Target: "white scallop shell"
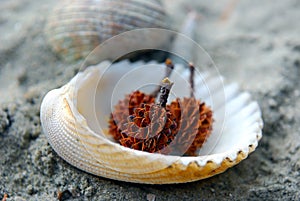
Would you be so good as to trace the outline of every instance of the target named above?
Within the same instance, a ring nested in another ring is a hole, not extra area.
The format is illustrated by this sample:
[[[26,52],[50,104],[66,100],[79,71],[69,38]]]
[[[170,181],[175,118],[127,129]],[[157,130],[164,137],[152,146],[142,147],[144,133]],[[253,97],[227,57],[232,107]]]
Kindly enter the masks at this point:
[[[196,97],[206,102],[212,109],[214,113],[214,120],[213,131],[204,145],[199,151],[199,155],[195,157],[181,156],[170,156],[139,151],[124,147],[114,142],[106,136],[109,115],[114,105],[127,94],[149,83],[159,83],[164,73],[164,64],[138,62],[133,64],[126,61],[113,64],[105,61],[96,66],[90,67],[76,75],[71,81],[61,88],[50,91],[45,97],[41,106],[41,121],[43,129],[52,147],[67,162],[80,169],[93,174],[108,178],[130,182],[154,184],[181,183],[194,181],[213,176],[224,171],[247,157],[249,153],[254,151],[262,135],[261,131],[263,123],[258,103],[252,100],[250,94],[239,90],[237,84],[224,83],[220,77],[208,72],[195,73]],[[176,65],[175,71],[170,78],[175,83],[172,89],[171,100],[176,96],[180,97],[189,96],[188,72],[180,65]],[[143,87],[143,91],[148,92],[152,90],[148,87]]]
[[[52,49],[66,60],[71,61],[86,57],[93,49],[106,40],[121,33],[132,30],[142,28],[170,28],[165,10],[162,4],[159,0],[154,1],[136,0],[120,0],[116,1],[106,0],[62,0],[48,18],[45,30],[47,38]],[[155,38],[149,39],[152,43],[156,42],[156,49],[170,40],[163,37],[152,36]],[[146,38],[141,36],[135,39],[135,41],[140,42]]]

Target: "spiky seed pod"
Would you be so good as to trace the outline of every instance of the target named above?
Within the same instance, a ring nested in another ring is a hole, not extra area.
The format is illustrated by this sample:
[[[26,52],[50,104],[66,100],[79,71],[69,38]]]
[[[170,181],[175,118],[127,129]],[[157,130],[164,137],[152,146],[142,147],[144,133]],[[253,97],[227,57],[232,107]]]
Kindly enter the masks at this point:
[[[127,118],[126,129],[121,132],[121,138],[119,141],[121,145],[134,149],[148,152],[153,153],[157,152],[167,154],[170,150],[164,150],[173,140],[176,133],[174,132],[177,128],[174,116],[164,108],[154,104],[150,105],[146,104],[141,104],[141,107],[135,109],[134,114]]]
[[[127,95],[124,100],[120,100],[118,104],[115,106],[115,110],[114,111],[111,115],[111,117],[109,121],[109,132],[114,138],[114,139],[118,141],[121,137],[120,132],[124,124],[127,120],[128,116],[133,115],[134,111],[134,109],[140,107],[141,104],[150,104],[154,103],[155,99],[151,96],[146,94],[139,91],[135,91],[132,93]]]
[[[167,105],[166,110],[164,108],[154,104],[155,99],[153,97],[139,91],[135,91],[117,104],[109,122],[109,132],[121,145],[138,150],[145,151],[152,153],[156,152],[165,154],[178,155],[182,154],[191,156],[195,156],[197,151],[203,144],[211,132],[213,120],[211,109],[199,101],[194,98],[186,98],[180,99],[178,98],[169,105]]]
[[[152,153],[156,152],[160,153],[169,154],[171,150],[167,147],[173,140],[176,134],[176,129],[177,125],[175,121],[175,117],[169,112],[165,108],[169,92],[173,84],[167,77],[162,83],[160,102],[159,104],[154,104],[154,99],[151,95],[147,95],[137,91],[125,97],[124,101],[119,101],[119,105],[116,106],[114,112],[111,116],[109,123],[110,124],[109,129],[115,140],[119,142],[123,146],[138,150],[144,151]]]
[[[185,153],[185,155],[196,156],[196,150],[201,147],[207,138],[210,134],[212,130],[212,126],[213,120],[212,113],[211,109],[193,97],[191,98],[185,98],[182,100],[178,98],[172,102],[168,108],[172,114],[176,117],[176,122],[178,125],[177,137],[175,138],[176,142],[175,143],[178,153]]]

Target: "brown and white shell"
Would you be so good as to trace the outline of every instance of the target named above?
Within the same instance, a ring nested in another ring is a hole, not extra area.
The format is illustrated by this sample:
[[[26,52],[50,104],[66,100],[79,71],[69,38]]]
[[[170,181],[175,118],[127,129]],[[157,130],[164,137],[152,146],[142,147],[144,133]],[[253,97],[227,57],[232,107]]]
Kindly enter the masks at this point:
[[[53,50],[67,61],[72,61],[86,57],[91,51],[104,41],[114,36],[127,31],[142,28],[162,28],[169,29],[170,27],[168,22],[167,15],[162,4],[159,0],[152,1],[144,0],[65,0],[60,2],[57,7],[48,19],[45,30],[48,41]],[[158,47],[165,44],[170,38],[167,39],[163,37],[155,36],[150,36],[156,38],[147,38]],[[134,39],[138,42],[146,38],[142,36]]]
[[[240,91],[237,84],[224,82],[220,77],[207,71],[195,73],[195,97],[203,101],[210,106],[214,113],[214,119],[213,132],[195,157],[183,156],[171,156],[134,150],[120,145],[107,137],[108,118],[114,105],[127,94],[150,83],[158,83],[163,78],[164,64],[122,61],[113,64],[105,60],[98,65],[90,67],[79,73],[68,83],[63,87],[50,91],[45,97],[41,106],[41,121],[43,129],[52,147],[64,160],[78,168],[92,174],[108,178],[130,182],[153,184],[184,183],[207,178],[222,172],[246,158],[248,154],[254,151],[262,134],[262,121],[260,109],[257,102],[253,101],[249,93]],[[189,96],[189,85],[187,81],[190,73],[179,63],[170,78],[174,83],[171,94],[181,97]],[[146,93],[152,91],[145,88]],[[135,79],[137,77],[143,79]]]

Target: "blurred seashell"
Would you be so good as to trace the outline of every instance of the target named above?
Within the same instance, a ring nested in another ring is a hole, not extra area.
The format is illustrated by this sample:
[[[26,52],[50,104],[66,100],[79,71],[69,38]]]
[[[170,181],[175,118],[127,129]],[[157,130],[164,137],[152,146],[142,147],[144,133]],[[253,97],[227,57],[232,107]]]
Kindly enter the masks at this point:
[[[127,31],[142,28],[170,28],[165,10],[162,4],[159,0],[152,1],[140,0],[68,0],[59,2],[59,4],[52,14],[49,16],[45,30],[48,41],[53,50],[67,61],[72,61],[86,57],[91,51],[104,41],[114,36]],[[167,39],[159,35],[146,36],[135,37],[134,40],[130,40],[130,44],[134,46],[135,41],[137,43],[143,40],[148,40],[152,43],[155,42],[155,47],[159,47],[167,43],[170,38]]]
[[[249,93],[240,91],[237,84],[223,83],[223,79],[208,71],[195,74],[195,97],[205,102],[213,111],[215,120],[212,132],[208,139],[195,157],[165,155],[134,150],[119,145],[107,136],[108,118],[112,111],[113,106],[129,92],[140,89],[147,93],[154,89],[140,87],[148,83],[159,83],[163,77],[159,76],[165,68],[164,64],[136,62],[131,64],[127,60],[112,64],[106,60],[98,65],[90,67],[79,73],[68,83],[63,87],[50,91],[45,97],[41,106],[41,123],[49,142],[55,151],[66,161],[76,167],[92,174],[108,178],[130,182],[154,184],[181,183],[194,181],[213,176],[222,172],[246,158],[248,154],[254,151],[262,134],[262,122],[260,109],[257,102],[253,101]],[[189,96],[189,84],[185,81],[189,79],[189,72],[179,63],[170,78],[175,83],[170,98]],[[137,77],[143,77],[143,79],[134,79]]]

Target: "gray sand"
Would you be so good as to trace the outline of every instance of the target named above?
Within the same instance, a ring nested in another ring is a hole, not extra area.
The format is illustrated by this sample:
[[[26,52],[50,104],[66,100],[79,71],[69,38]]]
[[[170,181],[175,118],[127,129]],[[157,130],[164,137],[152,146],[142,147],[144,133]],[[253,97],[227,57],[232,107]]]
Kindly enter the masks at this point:
[[[0,5],[0,146],[0,201],[6,192],[9,200],[56,200],[58,190],[63,192],[63,200],[200,200],[300,200],[300,98],[300,28],[299,24],[300,14],[300,0],[251,0],[239,1],[232,13],[226,20],[220,20],[220,14],[229,1],[207,1],[165,0],[170,15],[175,23],[175,27],[179,27],[188,9],[193,7],[202,14],[198,32],[198,41],[212,56],[222,74],[229,80],[238,82],[242,88],[251,92],[261,107],[265,124],[263,131],[264,135],[256,151],[238,165],[219,175],[200,181],[186,184],[170,185],[144,185],[121,182],[94,176],[81,171],[64,162],[50,147],[40,125],[39,109],[42,98],[50,89],[57,88],[70,80],[76,73],[82,62],[67,64],[52,52],[46,42],[43,33],[44,24],[48,13],[58,1],[14,0],[16,1],[1,0]]]

